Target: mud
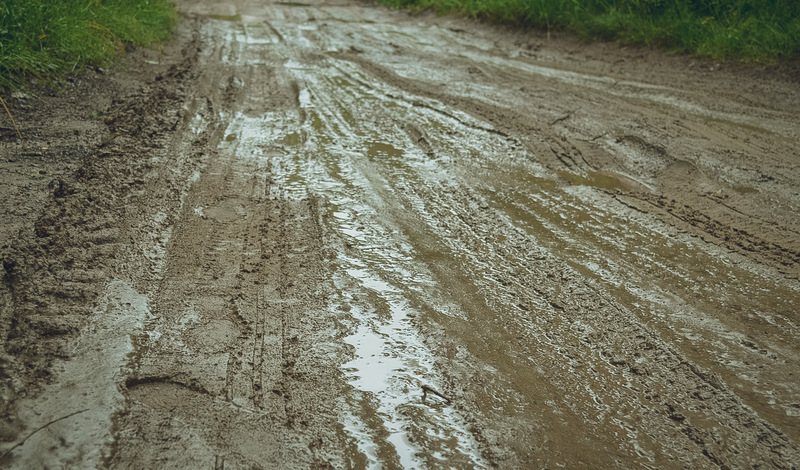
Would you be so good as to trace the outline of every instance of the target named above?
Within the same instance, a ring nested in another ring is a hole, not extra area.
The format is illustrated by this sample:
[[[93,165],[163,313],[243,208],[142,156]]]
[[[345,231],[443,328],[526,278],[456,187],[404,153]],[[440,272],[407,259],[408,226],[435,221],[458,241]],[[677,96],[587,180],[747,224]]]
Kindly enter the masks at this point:
[[[12,468],[330,468],[532,468],[537,467],[796,468],[800,462],[800,317],[800,171],[800,70],[795,62],[776,66],[727,65],[472,23],[461,19],[391,12],[374,5],[341,1],[311,4],[234,1],[179,2],[184,16],[175,39],[161,50],[130,51],[127,70],[94,70],[65,84],[60,92],[41,90],[8,98],[24,136],[0,127],[3,255],[0,464]]]

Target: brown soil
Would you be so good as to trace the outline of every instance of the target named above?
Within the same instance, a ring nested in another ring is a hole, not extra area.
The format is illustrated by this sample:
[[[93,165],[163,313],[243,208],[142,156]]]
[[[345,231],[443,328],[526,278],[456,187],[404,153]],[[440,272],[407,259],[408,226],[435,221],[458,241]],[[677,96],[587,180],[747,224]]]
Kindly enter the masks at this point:
[[[78,467],[185,468],[532,468],[537,467],[796,468],[800,462],[800,98],[799,64],[731,65],[493,27],[454,18],[391,12],[377,6],[343,1],[314,4],[208,0],[178,3],[184,15],[175,39],[162,50],[133,50],[121,70],[87,72],[56,91],[42,90],[6,97],[24,138],[0,118],[2,286],[0,293],[0,464],[16,468]]]

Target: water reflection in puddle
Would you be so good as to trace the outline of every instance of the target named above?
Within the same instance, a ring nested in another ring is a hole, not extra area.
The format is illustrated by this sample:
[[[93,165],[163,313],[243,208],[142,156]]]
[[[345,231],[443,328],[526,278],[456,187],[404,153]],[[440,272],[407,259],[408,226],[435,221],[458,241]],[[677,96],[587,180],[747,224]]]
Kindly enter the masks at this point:
[[[430,459],[439,455],[450,461],[474,467],[483,465],[476,443],[457,414],[434,395],[425,398],[425,390],[440,390],[440,385],[432,355],[419,334],[415,322],[420,313],[409,296],[434,284],[430,275],[416,265],[410,245],[404,241],[398,230],[378,221],[374,207],[352,198],[369,184],[353,166],[338,163],[336,175],[349,181],[349,185],[327,185],[329,192],[337,192],[332,202],[330,221],[350,249],[338,258],[339,270],[334,280],[341,293],[341,303],[336,309],[348,311],[353,333],[343,340],[353,348],[353,359],[342,366],[350,385],[358,392],[344,406],[343,424],[373,467],[380,467],[380,461],[374,458],[383,441],[393,446],[403,468],[430,467]],[[420,447],[421,435],[425,436],[425,445]]]
[[[377,413],[388,435],[386,440],[394,446],[404,469],[426,467],[424,458],[455,462],[463,459],[472,467],[484,467],[473,438],[454,411],[445,405],[448,401],[437,391],[439,387],[434,366],[434,358],[419,336],[413,322],[418,313],[398,288],[381,278],[359,260],[343,257],[341,262],[350,266],[363,265],[346,269],[346,275],[341,275],[338,280],[341,289],[352,292],[351,281],[357,281],[365,292],[377,296],[379,300],[371,302],[372,310],[362,309],[352,295],[348,305],[352,316],[358,323],[354,333],[343,340],[354,349],[354,358],[342,366],[351,385],[362,393],[362,397],[375,403],[374,409],[365,414]],[[356,424],[371,421],[362,415],[362,419],[350,424],[344,423],[349,433],[356,438],[361,451],[370,458],[373,466],[380,466],[371,456],[377,446],[368,432]],[[425,448],[412,444],[420,441],[419,435],[425,435]],[[352,402],[348,407],[352,412],[364,408]],[[381,311],[381,303],[387,311]]]

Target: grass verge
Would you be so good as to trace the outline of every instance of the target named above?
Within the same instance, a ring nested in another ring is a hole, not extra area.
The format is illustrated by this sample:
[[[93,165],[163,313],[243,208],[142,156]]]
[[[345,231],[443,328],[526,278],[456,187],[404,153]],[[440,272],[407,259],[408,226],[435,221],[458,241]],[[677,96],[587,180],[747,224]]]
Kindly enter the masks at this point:
[[[22,86],[28,78],[51,79],[70,72],[79,71],[87,65],[107,65],[116,57],[123,53],[127,44],[148,46],[162,41],[168,37],[177,17],[174,5],[169,0],[1,0],[0,5],[0,89]]]
[[[689,53],[721,60],[762,61],[800,57],[800,1],[796,0],[379,0],[394,8],[433,9],[441,13],[460,13],[470,17],[485,19],[496,22],[570,31],[586,39],[599,39],[614,40],[627,44],[640,44],[665,48],[680,53]]]

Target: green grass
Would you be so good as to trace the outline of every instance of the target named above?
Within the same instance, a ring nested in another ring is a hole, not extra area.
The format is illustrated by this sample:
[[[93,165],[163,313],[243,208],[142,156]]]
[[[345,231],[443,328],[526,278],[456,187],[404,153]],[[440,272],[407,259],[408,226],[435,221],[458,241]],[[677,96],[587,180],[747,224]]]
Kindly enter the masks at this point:
[[[29,78],[51,79],[70,72],[80,71],[87,65],[105,66],[123,53],[127,44],[150,46],[167,38],[178,16],[171,1],[165,0],[0,0],[0,89],[22,86]]]
[[[421,10],[430,8],[442,13],[460,13],[470,17],[535,27],[570,31],[585,39],[615,40],[627,44],[640,44],[665,48],[682,53],[689,53],[721,60],[762,61],[800,57],[800,0],[380,0],[391,7]]]

